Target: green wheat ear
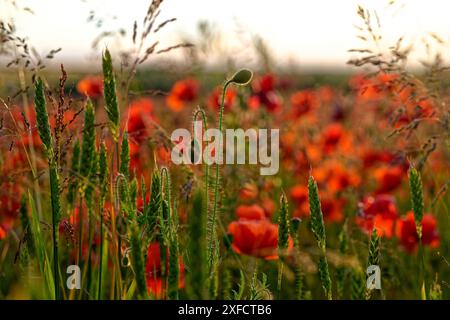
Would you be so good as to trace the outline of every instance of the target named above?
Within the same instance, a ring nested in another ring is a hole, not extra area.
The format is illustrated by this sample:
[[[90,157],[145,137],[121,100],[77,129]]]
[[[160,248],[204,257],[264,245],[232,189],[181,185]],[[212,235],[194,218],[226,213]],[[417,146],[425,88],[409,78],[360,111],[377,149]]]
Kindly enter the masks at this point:
[[[312,231],[321,250],[324,251],[326,250],[326,237],[323,216],[319,197],[317,183],[311,175],[308,181],[308,193],[310,209],[311,227]]]
[[[289,234],[289,220],[288,205],[286,197],[283,193],[280,198],[280,211],[278,221],[279,228],[278,233],[278,254],[279,258],[278,267],[278,276],[277,287],[278,295],[281,296],[281,290],[283,270],[283,265],[282,256],[284,252],[288,246]]]
[[[46,109],[46,105],[44,87],[42,80],[38,77],[35,83],[35,106],[36,110],[37,124],[39,135],[49,157],[53,156],[52,155],[52,141],[49,121],[48,114]]]
[[[157,224],[158,218],[162,209],[162,194],[161,175],[158,170],[154,170],[151,181],[150,190],[150,197],[148,206],[146,206],[146,210],[144,210],[144,214],[145,220],[150,237],[153,235],[153,231]]]
[[[424,212],[424,208],[423,189],[420,173],[411,165],[408,172],[411,200],[412,208],[414,213],[414,217],[416,225],[416,228],[419,239],[423,238],[422,237],[422,221]]]
[[[419,172],[411,165],[408,171],[409,182],[411,199],[411,203],[413,211],[417,234],[419,239],[419,256],[421,262],[419,266],[419,270],[421,281],[421,299],[429,299],[429,289],[428,285],[426,281],[426,270],[425,266],[422,239],[422,221],[424,213],[424,206],[423,187],[421,177]]]
[[[87,180],[91,171],[93,165],[95,154],[95,113],[94,108],[91,101],[88,99],[86,106],[84,122],[83,134],[83,138],[81,150],[80,175]],[[84,184],[86,184],[86,180]]]
[[[353,269],[351,275],[351,299],[354,300],[364,300],[365,298],[365,287],[366,289],[365,277],[364,273],[361,270],[357,269]]]
[[[326,255],[326,237],[323,216],[319,197],[317,183],[311,175],[308,181],[308,193],[310,210],[311,224],[311,228],[314,235],[316,239],[318,245],[321,250],[321,255],[318,268],[319,270],[319,276],[327,299],[331,300],[332,296],[331,285],[332,285]]]
[[[368,262],[368,266],[373,265],[379,265],[380,259],[380,238],[375,228],[374,228],[372,232],[371,237],[369,243],[369,251]]]
[[[289,232],[290,228],[289,224],[289,220],[288,203],[285,195],[283,193],[280,199],[280,212],[278,220],[279,228],[278,246],[279,256],[288,246]]]
[[[237,85],[241,85],[243,86],[248,84],[252,79],[253,75],[252,71],[251,71],[247,69],[242,69],[238,71],[228,80],[229,83],[233,83]]]
[[[46,107],[45,95],[43,81],[38,77],[35,83],[35,104],[37,119],[37,125],[40,137],[44,145],[49,168],[50,188],[52,215],[52,231],[53,253],[53,273],[54,281],[55,299],[59,300],[60,299],[59,272],[58,237],[59,236],[58,229],[61,214],[60,191],[60,187],[57,163],[54,158],[53,147],[53,143],[50,128],[48,114]]]
[[[104,95],[106,106],[105,108],[109,119],[109,124],[111,133],[113,137],[116,142],[118,141],[119,133],[119,107],[117,99],[116,90],[116,84],[113,70],[112,59],[110,53],[108,49],[106,49],[102,57],[102,61],[104,88]]]
[[[125,131],[122,138],[121,152],[120,157],[120,173],[122,173],[128,180],[130,176],[130,153],[128,135],[127,131]]]

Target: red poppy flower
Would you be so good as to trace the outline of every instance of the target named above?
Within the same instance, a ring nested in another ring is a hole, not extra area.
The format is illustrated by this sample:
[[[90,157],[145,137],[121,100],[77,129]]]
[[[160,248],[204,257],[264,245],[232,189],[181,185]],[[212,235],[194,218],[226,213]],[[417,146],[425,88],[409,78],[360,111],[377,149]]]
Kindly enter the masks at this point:
[[[343,214],[343,207],[345,203],[342,199],[335,198],[328,195],[324,193],[320,196],[321,207],[325,222],[329,223],[342,221],[344,217]],[[296,205],[296,208],[293,213],[293,217],[308,217],[310,213],[308,197],[308,190],[306,186],[299,185],[291,188],[291,196],[293,201]]]
[[[219,87],[216,87],[211,94],[208,99],[208,105],[212,110],[219,111],[220,109],[221,102],[222,96],[222,92],[223,88]],[[229,111],[233,105],[235,101],[237,93],[236,93],[235,89],[232,88],[228,88],[226,94],[225,93],[224,107],[225,111]]]
[[[292,113],[295,118],[298,118],[314,110],[318,107],[318,100],[314,91],[310,90],[304,90],[294,93],[291,97]]]
[[[4,239],[6,236],[6,232],[5,228],[1,225],[0,226],[0,240]]]
[[[282,104],[282,100],[280,96],[275,92],[271,91],[267,93],[261,93],[253,95],[249,98],[248,103],[249,108],[254,110],[259,108],[261,105],[265,106],[267,111],[272,112],[276,112],[280,109]]]
[[[333,88],[325,85],[318,88],[318,90],[317,94],[319,98],[322,103],[328,103],[332,102],[335,96],[335,94]]]
[[[374,173],[375,178],[377,182],[377,186],[376,193],[381,194],[388,193],[394,191],[402,182],[405,175],[405,169],[401,166],[393,166],[391,167],[382,167],[377,169]]]
[[[331,198],[330,196],[322,196],[320,200],[321,204],[321,208],[323,213],[324,221],[328,223],[339,222],[340,222],[344,219],[343,210],[343,206],[344,208],[345,201],[342,199]],[[309,204],[308,206],[308,211],[309,209]]]
[[[171,150],[163,146],[161,146],[156,149],[157,160],[160,162],[158,163],[167,164],[171,162]]]
[[[228,233],[233,236],[232,249],[239,254],[249,255],[270,260],[278,258],[277,246],[278,242],[278,225],[272,223],[266,219],[255,220],[239,219],[240,220],[231,222],[228,227]],[[292,246],[292,239],[289,242],[289,250]]]
[[[252,82],[252,88],[253,92],[258,93],[267,93],[275,90],[276,89],[277,81],[276,77],[272,73],[268,73],[266,74],[261,76],[253,81]]]
[[[258,189],[256,185],[251,183],[246,183],[243,188],[240,189],[239,194],[239,198],[243,200],[251,200],[255,199],[258,195]]]
[[[339,192],[351,187],[357,187],[361,182],[361,178],[357,173],[350,169],[345,168],[342,164],[336,162],[332,162],[329,168],[329,177],[327,181],[330,192]]]
[[[18,215],[18,211],[20,207],[20,191],[17,185],[12,183],[5,183],[1,185],[0,198],[0,222],[7,226],[11,225],[17,216]]]
[[[292,200],[295,204],[295,208],[293,214],[296,217],[305,217],[309,216],[308,190],[307,186],[301,185],[296,185],[291,189],[290,193]]]
[[[359,214],[356,220],[357,224],[367,233],[370,234],[375,227],[379,236],[393,237],[395,221],[397,218],[397,210],[394,197],[387,195],[376,195],[378,196],[364,198],[362,202],[359,203]]]
[[[298,205],[303,204],[303,203],[308,201],[308,189],[306,186],[302,185],[295,185],[291,190],[291,197],[294,202]]]
[[[324,153],[328,154],[334,151],[338,148],[343,151],[349,151],[351,148],[351,142],[350,138],[348,134],[344,129],[342,125],[337,123],[333,123],[326,127],[323,131],[321,135],[320,142]]]
[[[186,103],[191,102],[197,99],[199,88],[198,82],[194,78],[190,78],[178,81],[177,81],[172,88],[170,93],[166,100],[167,105],[174,111],[177,112],[181,111],[184,107]]]
[[[376,101],[383,98],[387,92],[392,91],[393,85],[395,80],[398,76],[394,74],[380,73],[379,75],[374,77],[368,78],[365,75],[359,74],[353,77],[350,81],[350,86],[354,88],[357,92],[357,97],[359,101],[364,102],[372,101]]]
[[[265,217],[265,213],[263,208],[258,205],[254,204],[252,205],[241,205],[237,207],[236,211],[236,215],[241,219],[255,220],[264,219]]]
[[[103,78],[100,76],[86,76],[77,83],[77,91],[81,94],[83,94],[91,98],[95,98],[101,96],[103,93]]]
[[[166,289],[164,285],[165,279],[162,278],[161,256],[160,251],[160,246],[158,242],[154,242],[149,245],[147,254],[146,269],[146,279],[148,292],[157,298],[161,298],[165,293]],[[180,256],[179,261],[180,276],[179,279],[179,288],[184,288],[184,266]],[[169,268],[169,262],[166,258],[166,270],[170,269]],[[167,251],[167,258],[169,255],[169,251]]]
[[[147,138],[149,134],[148,129],[150,120],[154,119],[153,110],[153,103],[150,99],[146,98],[140,98],[132,102],[125,113],[126,126],[130,139],[139,144]]]
[[[419,243],[419,239],[417,234],[413,211],[409,211],[404,218],[400,219],[397,224],[396,233],[398,237],[403,248],[409,253],[413,253],[417,248]],[[422,220],[422,241],[423,245],[428,246],[432,248],[438,248],[440,241],[439,235],[437,229],[437,222],[434,216],[430,214],[425,214]]]
[[[12,112],[12,115],[15,121],[18,125],[19,130],[22,132],[21,137],[21,142],[27,147],[31,145],[38,148],[41,144],[39,133],[37,129],[36,122],[36,116],[34,105],[30,105],[29,109],[33,110],[33,111],[28,113],[30,114],[26,118],[24,114],[24,110],[22,107],[14,108]]]
[[[273,74],[267,74],[252,82],[252,89],[253,93],[250,97],[248,101],[248,105],[250,109],[258,109],[262,105],[266,107],[267,111],[272,112],[276,112],[281,108],[282,102],[281,97],[277,94],[275,90],[276,86],[276,80]]]
[[[262,206],[264,210],[266,217],[271,218],[273,215],[276,209],[276,205],[274,201],[271,199],[267,197],[263,197],[261,200]]]
[[[153,102],[147,98],[140,98],[132,102],[124,113],[124,121],[123,126],[127,128],[129,139],[130,154],[131,162],[131,168],[140,172],[143,166],[141,165],[144,161],[146,154],[142,152],[143,143],[151,133],[152,122],[157,120],[153,113]]]
[[[362,158],[364,168],[369,168],[378,163],[383,163],[388,164],[394,160],[395,156],[395,155],[387,151],[379,151],[371,149],[364,151]]]

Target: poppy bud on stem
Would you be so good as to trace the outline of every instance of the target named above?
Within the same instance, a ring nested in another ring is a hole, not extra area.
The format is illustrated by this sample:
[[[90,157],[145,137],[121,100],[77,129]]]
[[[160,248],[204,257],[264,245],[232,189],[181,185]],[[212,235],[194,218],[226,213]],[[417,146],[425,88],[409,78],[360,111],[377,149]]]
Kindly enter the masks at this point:
[[[218,285],[217,277],[219,256],[219,248],[216,227],[216,215],[218,208],[219,186],[219,164],[217,161],[216,165],[214,185],[214,201],[211,219],[207,219],[211,222],[210,232],[211,231],[209,239],[208,250],[209,276],[209,287],[214,299],[217,295]],[[230,79],[225,82],[223,89],[222,97],[219,114],[219,130],[222,134],[223,120],[223,116],[225,100],[227,89],[230,84],[234,84],[243,86],[249,84],[253,75],[251,71],[247,69],[241,69],[233,75]],[[219,136],[219,146],[222,146],[222,135]],[[220,149],[216,151],[220,153],[224,151],[219,148]],[[219,160],[221,155],[217,155]]]

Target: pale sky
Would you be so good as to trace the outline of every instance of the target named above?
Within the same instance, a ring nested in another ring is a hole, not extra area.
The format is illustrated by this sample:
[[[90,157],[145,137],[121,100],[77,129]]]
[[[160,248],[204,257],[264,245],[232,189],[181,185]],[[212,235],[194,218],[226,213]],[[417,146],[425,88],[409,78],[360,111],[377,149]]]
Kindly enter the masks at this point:
[[[282,65],[292,61],[302,66],[326,66],[345,67],[345,63],[351,56],[347,49],[363,47],[361,41],[356,38],[357,32],[354,25],[362,25],[356,14],[356,10],[358,3],[368,9],[376,9],[380,18],[382,26],[383,43],[387,45],[393,44],[398,37],[403,35],[407,41],[412,42],[419,48],[421,39],[429,33],[434,32],[446,41],[450,41],[450,0],[398,0],[395,5],[388,6],[388,0],[193,0],[165,0],[162,6],[161,19],[176,17],[177,21],[167,26],[158,38],[163,43],[172,44],[183,34],[195,39],[197,23],[202,20],[210,21],[222,33],[227,52],[244,63],[254,61],[249,45],[252,35],[260,35],[265,41],[276,61]],[[92,41],[99,32],[92,23],[86,23],[90,11],[94,10],[106,20],[101,30],[117,29],[121,27],[131,33],[134,20],[142,21],[150,0],[15,0],[22,7],[28,6],[34,10],[35,16],[24,12],[16,15],[7,3],[12,0],[0,0],[0,18],[5,18],[14,15],[19,35],[26,36],[39,52],[45,52],[53,48],[64,48],[57,58],[81,62],[87,65],[92,57],[99,54],[90,48]],[[417,56],[423,57],[424,51],[418,49]],[[209,62],[224,55],[217,57],[209,57]],[[107,46],[115,46],[108,41]]]

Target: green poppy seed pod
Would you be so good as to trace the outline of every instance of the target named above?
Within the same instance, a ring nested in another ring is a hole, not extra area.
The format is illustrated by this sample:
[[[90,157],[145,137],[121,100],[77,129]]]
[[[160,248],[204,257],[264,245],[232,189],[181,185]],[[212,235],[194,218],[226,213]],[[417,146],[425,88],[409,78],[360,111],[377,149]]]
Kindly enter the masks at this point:
[[[247,69],[242,69],[238,71],[237,71],[229,81],[230,83],[234,83],[234,84],[243,86],[248,84],[252,79],[253,75],[252,71],[251,71]]]

